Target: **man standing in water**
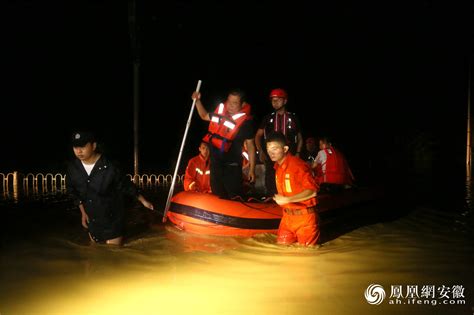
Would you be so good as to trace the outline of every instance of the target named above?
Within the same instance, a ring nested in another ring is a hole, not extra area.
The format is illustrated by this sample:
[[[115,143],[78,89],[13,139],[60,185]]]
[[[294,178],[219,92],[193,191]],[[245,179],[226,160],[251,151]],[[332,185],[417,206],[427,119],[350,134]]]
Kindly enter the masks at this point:
[[[273,198],[283,209],[283,216],[278,230],[277,243],[287,245],[297,241],[300,245],[308,246],[315,245],[319,239],[320,235],[319,226],[319,219],[315,207],[317,203],[316,195],[319,188],[313,176],[309,165],[299,158],[290,153],[286,138],[284,134],[280,132],[276,132],[267,137],[266,146],[269,157],[274,162],[277,193]]]
[[[72,143],[73,151],[76,158],[68,164],[66,178],[67,191],[81,211],[82,226],[88,229],[89,235],[94,242],[118,245],[122,244],[123,236],[125,207],[124,194],[137,198],[146,208],[153,210],[153,205],[143,197],[115,164],[111,162],[102,154],[98,150],[95,136],[89,132],[77,132],[73,134]]]

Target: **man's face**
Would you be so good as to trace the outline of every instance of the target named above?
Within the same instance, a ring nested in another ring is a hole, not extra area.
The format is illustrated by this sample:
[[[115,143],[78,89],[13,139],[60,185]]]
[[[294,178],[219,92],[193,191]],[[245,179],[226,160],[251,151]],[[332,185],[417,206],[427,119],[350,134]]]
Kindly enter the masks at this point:
[[[314,140],[312,139],[307,139],[306,143],[305,141],[306,149],[309,152],[314,152],[316,149],[316,144]]]
[[[84,161],[89,159],[94,153],[96,147],[96,143],[90,143],[90,142],[85,145],[86,146],[80,147],[73,147],[73,150],[75,155],[79,160]]]
[[[273,107],[276,111],[280,109],[287,103],[287,99],[280,97],[273,97],[272,96],[271,101]]]
[[[320,150],[324,150],[324,149],[328,148],[328,146],[326,142],[322,140],[319,141],[319,146]]]
[[[200,153],[203,157],[207,159],[209,155],[209,150],[208,145],[204,144],[206,143],[201,143],[199,149]]]
[[[278,142],[272,141],[271,142],[267,142],[266,146],[268,155],[273,162],[276,162],[281,163],[285,157],[289,147],[288,146],[284,146]]]
[[[230,115],[231,114],[232,115],[237,113],[241,110],[242,106],[242,101],[239,95],[229,95],[227,99],[227,109]]]

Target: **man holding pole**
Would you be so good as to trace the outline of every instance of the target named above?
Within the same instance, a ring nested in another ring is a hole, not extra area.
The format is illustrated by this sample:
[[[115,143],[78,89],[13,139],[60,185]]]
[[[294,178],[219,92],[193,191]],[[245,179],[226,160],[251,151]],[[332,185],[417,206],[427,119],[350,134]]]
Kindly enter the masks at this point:
[[[233,90],[228,93],[226,101],[218,105],[213,113],[209,113],[201,102],[201,94],[197,91],[193,93],[192,98],[195,102],[198,113],[202,120],[210,122],[208,132],[202,141],[209,143],[210,151],[211,178],[210,179],[212,192],[222,198],[231,199],[237,198],[243,194],[242,157],[242,148],[244,143],[247,145],[249,157],[249,173],[248,178],[252,184],[255,180],[255,154],[254,131],[253,121],[250,115],[250,105],[245,102],[244,93],[240,90]]]

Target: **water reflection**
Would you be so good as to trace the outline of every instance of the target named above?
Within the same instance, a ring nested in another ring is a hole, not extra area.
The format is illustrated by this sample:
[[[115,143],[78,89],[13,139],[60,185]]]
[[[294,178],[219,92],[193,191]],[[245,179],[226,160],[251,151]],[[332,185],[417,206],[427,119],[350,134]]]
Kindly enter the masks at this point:
[[[66,213],[54,220],[54,210],[42,209],[47,220],[42,220],[28,212],[17,222],[12,215],[10,223],[16,230],[40,224],[38,229],[28,228],[29,234],[23,237],[21,233],[3,235],[0,265],[0,313],[6,314],[277,314],[472,314],[474,282],[472,274],[473,238],[471,179],[465,181],[465,196],[457,197],[464,182],[450,192],[444,188],[444,194],[432,195],[433,199],[422,199],[418,204],[386,203],[371,207],[365,206],[335,213],[324,218],[322,229],[326,235],[322,246],[315,248],[275,245],[275,235],[265,234],[249,238],[239,238],[192,235],[160,223],[160,215],[154,224],[129,237],[125,247],[89,246],[75,216]],[[400,285],[405,292],[408,286],[432,285],[437,287],[459,285],[465,288],[465,305],[410,305],[405,297],[400,300],[406,304],[390,305],[391,288]],[[380,305],[370,305],[364,297],[364,292],[370,284],[380,284],[388,294]],[[146,217],[135,217],[134,222],[147,221]]]

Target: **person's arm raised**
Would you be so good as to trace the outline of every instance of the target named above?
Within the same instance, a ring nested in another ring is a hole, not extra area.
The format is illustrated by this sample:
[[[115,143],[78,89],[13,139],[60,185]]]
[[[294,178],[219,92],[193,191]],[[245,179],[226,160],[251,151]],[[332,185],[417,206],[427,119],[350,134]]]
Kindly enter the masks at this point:
[[[196,103],[195,104],[199,115],[202,120],[206,121],[210,121],[209,113],[208,112],[205,108],[200,99],[201,98],[201,94],[198,92],[194,92],[192,95],[192,99],[196,99]]]

